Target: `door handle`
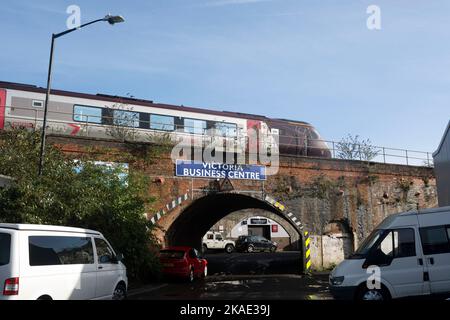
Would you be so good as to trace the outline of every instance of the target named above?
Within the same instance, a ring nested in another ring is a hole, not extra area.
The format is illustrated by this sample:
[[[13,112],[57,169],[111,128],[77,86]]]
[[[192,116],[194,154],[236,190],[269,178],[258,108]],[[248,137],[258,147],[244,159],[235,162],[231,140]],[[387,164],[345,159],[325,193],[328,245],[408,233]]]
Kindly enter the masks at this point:
[[[101,269],[99,270],[103,269],[103,266],[99,266],[98,269]]]
[[[423,266],[423,259],[421,258],[418,259],[418,264],[421,266]]]
[[[435,261],[434,262],[434,258],[428,258],[428,260],[429,264],[434,265]]]

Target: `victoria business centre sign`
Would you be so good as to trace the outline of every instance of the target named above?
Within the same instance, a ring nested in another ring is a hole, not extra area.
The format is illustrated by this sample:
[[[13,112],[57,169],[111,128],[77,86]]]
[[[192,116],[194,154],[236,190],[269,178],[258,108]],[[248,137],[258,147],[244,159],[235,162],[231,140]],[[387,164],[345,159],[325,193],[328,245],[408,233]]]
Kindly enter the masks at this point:
[[[258,165],[232,164],[209,163],[190,161],[192,160],[176,160],[176,176],[183,177],[202,178],[225,179],[223,178],[249,180],[266,180],[266,167]]]

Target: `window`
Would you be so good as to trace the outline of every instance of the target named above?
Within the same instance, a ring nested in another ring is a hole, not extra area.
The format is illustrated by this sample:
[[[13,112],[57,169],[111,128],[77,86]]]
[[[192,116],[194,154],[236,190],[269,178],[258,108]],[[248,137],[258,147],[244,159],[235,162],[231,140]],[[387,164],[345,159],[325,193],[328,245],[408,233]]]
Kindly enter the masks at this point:
[[[384,230],[380,230],[378,229],[373,231],[369,237],[367,237],[355,253],[356,256],[366,256],[381,236]]]
[[[218,122],[215,124],[216,134],[219,135],[220,135],[224,137],[236,137],[237,135],[237,126],[236,124],[228,123]]]
[[[45,236],[29,236],[29,258],[30,266],[66,265],[79,264],[92,264],[94,261],[92,244],[90,238],[80,237]]]
[[[206,121],[202,120],[188,119],[184,119],[184,132],[194,134],[204,134],[206,127]]]
[[[213,234],[208,234],[207,237],[208,240],[213,240],[214,236]]]
[[[223,239],[222,235],[216,235],[216,240],[220,241],[224,240]]]
[[[96,238],[95,241],[98,260],[99,265],[100,264],[109,264],[113,263],[114,257],[115,256],[112,250],[108,244],[107,243],[107,242],[102,239],[100,239]]]
[[[447,227],[442,226],[440,227],[421,228],[420,231],[423,250],[425,255],[431,255],[435,254],[450,253],[449,235],[449,231]]]
[[[150,129],[156,130],[169,131],[174,131],[175,129],[174,121],[174,117],[168,116],[150,114]]]
[[[388,231],[383,240],[379,244],[376,249],[370,252],[369,260],[369,264],[374,265],[389,265],[394,259],[399,258],[412,257],[416,256],[415,242],[414,233],[414,229],[397,229],[399,230]]]
[[[195,249],[191,249],[189,252],[189,257],[193,259],[198,258],[198,255],[196,250]]]
[[[140,113],[136,112],[121,110],[114,110],[113,113],[113,123],[114,125],[130,127],[138,128],[139,126],[139,114]]]
[[[74,113],[73,117],[74,121],[83,122],[102,124],[102,108],[85,106],[78,105],[74,105]]]
[[[416,256],[415,242],[414,229],[399,229],[394,231],[393,230],[394,252],[394,258],[412,257]]]
[[[184,257],[185,253],[184,251],[168,250],[164,250],[160,251],[160,257],[162,258],[177,259],[181,259]]]
[[[10,252],[11,242],[11,238],[10,234],[2,233],[0,233],[0,266],[8,265],[10,261]]]
[[[44,101],[40,100],[32,100],[32,107],[38,108],[42,108],[44,105]]]

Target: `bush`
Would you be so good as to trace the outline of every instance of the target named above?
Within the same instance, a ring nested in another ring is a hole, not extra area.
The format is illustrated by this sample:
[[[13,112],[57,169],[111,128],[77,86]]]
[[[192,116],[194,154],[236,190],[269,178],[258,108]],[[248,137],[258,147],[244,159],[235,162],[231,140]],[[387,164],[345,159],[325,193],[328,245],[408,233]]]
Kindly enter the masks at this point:
[[[59,150],[52,146],[46,148],[44,173],[41,177],[37,175],[40,139],[38,134],[21,130],[2,133],[0,139],[0,174],[11,176],[16,179],[12,187],[0,190],[0,222],[62,225],[93,229],[102,232],[117,251],[124,254],[128,273],[131,280],[140,281],[147,281],[158,276],[160,272],[158,260],[150,249],[157,244],[151,233],[151,226],[144,215],[146,205],[150,200],[145,198],[146,182],[142,175],[131,170],[125,182],[123,178],[123,167],[106,169],[91,162],[79,160],[76,164],[73,159],[68,159]]]

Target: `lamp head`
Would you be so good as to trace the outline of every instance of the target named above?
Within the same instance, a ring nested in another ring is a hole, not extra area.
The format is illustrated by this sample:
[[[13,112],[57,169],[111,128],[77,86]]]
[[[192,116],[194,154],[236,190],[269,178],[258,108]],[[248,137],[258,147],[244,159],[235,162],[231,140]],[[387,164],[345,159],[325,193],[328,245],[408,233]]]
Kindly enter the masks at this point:
[[[105,16],[103,20],[108,22],[109,24],[113,25],[117,23],[121,23],[125,21],[123,17],[119,15],[113,16],[109,14]]]

